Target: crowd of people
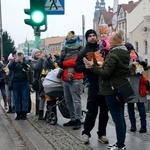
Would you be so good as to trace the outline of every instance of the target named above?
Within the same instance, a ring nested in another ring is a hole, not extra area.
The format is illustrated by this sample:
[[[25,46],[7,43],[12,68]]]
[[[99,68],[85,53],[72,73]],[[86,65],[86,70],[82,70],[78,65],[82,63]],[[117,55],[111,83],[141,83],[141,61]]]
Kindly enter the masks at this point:
[[[71,31],[67,34],[65,44],[60,53],[56,53],[53,57],[49,53],[45,53],[37,49],[33,49],[31,53],[31,60],[27,60],[22,50],[13,51],[8,57],[8,63],[6,64],[2,61],[0,61],[0,87],[5,109],[8,109],[7,113],[16,113],[15,120],[23,120],[27,119],[27,115],[31,110],[31,101],[30,92],[33,90],[31,86],[33,82],[37,84],[35,90],[38,94],[39,100],[39,115],[38,119],[42,120],[46,118],[47,113],[44,114],[45,103],[47,100],[47,105],[51,105],[51,97],[47,95],[42,84],[48,72],[56,68],[60,68],[57,77],[61,79],[63,88],[64,96],[70,116],[69,122],[63,124],[64,127],[72,126],[74,131],[81,128],[82,109],[81,96],[83,89],[83,80],[88,81],[87,106],[87,111],[84,123],[84,127],[82,133],[82,141],[86,144],[90,143],[91,132],[95,125],[96,119],[98,114],[98,132],[97,130],[98,139],[97,140],[104,144],[108,144],[109,140],[107,137],[107,125],[109,117],[108,112],[110,112],[115,125],[117,141],[113,145],[108,145],[108,149],[113,150],[125,150],[126,148],[125,142],[126,136],[126,124],[124,114],[125,104],[118,101],[112,87],[111,82],[116,87],[128,81],[129,80],[135,93],[136,97],[127,104],[128,112],[131,125],[130,132],[137,132],[134,104],[136,103],[139,113],[141,124],[140,133],[144,133],[147,132],[146,114],[144,103],[147,101],[146,94],[140,94],[144,92],[142,86],[146,87],[148,82],[147,80],[142,82],[143,76],[143,72],[145,69],[147,64],[138,54],[131,43],[124,43],[124,31],[120,29],[110,35],[108,25],[104,24],[99,26],[99,33],[97,34],[95,30],[91,29],[87,30],[85,34],[86,46],[82,48],[79,36],[76,35],[74,31]],[[55,113],[57,108],[53,108]]]

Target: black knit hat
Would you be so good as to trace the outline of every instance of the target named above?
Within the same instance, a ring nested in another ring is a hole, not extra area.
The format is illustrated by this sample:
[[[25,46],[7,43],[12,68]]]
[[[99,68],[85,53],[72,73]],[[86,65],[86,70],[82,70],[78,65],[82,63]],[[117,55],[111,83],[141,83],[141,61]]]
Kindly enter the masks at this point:
[[[132,44],[130,43],[125,43],[125,46],[129,51],[134,50],[135,50]]]
[[[90,29],[86,31],[85,35],[86,41],[87,41],[89,34],[93,34],[92,33],[96,35],[97,37],[97,34],[95,30],[91,29]]]

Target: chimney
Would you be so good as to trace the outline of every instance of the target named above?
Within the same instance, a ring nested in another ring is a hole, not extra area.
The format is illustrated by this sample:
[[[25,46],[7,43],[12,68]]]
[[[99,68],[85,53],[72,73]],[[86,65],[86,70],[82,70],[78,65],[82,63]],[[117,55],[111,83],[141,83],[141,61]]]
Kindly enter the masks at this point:
[[[109,5],[108,7],[108,11],[111,12],[113,11],[113,7],[112,9]]]
[[[134,1],[129,1],[128,4],[132,4],[133,2]]]

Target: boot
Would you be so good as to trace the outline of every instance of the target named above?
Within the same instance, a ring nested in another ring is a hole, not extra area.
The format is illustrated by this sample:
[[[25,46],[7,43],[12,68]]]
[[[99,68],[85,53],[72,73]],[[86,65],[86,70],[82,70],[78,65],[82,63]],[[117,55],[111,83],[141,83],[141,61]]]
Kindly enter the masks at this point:
[[[12,111],[12,107],[10,105],[8,110],[7,113],[11,113]]]
[[[27,119],[26,114],[27,116],[27,112],[25,111],[23,111],[22,114],[22,118],[20,119],[25,120]]]
[[[136,130],[136,126],[134,125],[132,125],[130,129],[131,132],[135,132]]]
[[[141,129],[140,127],[139,133],[146,133],[147,131],[147,130],[146,126],[141,126]]]
[[[81,122],[78,118],[76,121],[75,119],[75,123],[73,127],[73,130],[76,130],[81,128]]]
[[[4,106],[5,110],[7,110],[7,97],[5,96],[3,96]]]
[[[21,119],[20,116],[20,112],[16,112],[16,116],[17,115],[15,119],[16,120],[20,120]]]
[[[44,110],[39,110],[39,115],[38,120],[43,120],[43,118]]]

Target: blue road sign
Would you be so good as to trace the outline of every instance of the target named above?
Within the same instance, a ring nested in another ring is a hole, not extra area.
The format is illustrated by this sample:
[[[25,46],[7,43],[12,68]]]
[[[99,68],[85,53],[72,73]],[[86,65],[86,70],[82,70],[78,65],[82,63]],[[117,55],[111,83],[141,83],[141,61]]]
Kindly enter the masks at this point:
[[[63,15],[64,13],[64,9],[65,11],[64,6],[64,0],[45,0],[45,10],[47,15]]]

